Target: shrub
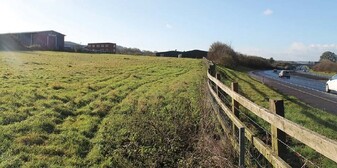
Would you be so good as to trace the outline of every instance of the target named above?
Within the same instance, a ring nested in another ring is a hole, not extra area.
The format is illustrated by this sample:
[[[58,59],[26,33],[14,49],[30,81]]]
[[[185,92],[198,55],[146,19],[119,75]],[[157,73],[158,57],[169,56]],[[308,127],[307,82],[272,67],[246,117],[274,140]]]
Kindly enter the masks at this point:
[[[313,68],[313,70],[317,71],[328,72],[337,72],[337,63],[332,62],[328,60],[322,60],[320,63],[316,64]]]
[[[336,62],[337,56],[335,53],[328,51],[324,52],[320,57],[320,61],[328,60],[334,62]]]
[[[224,65],[224,66],[232,68],[236,66],[238,61],[237,56],[237,55],[233,49],[228,45],[220,42],[214,42],[210,47],[208,54],[208,59],[214,62],[214,63]]]
[[[238,64],[241,66],[243,66],[256,69],[265,69],[272,68],[271,62],[274,62],[273,59],[268,59],[270,60],[261,57],[255,56],[250,56],[242,54],[237,54],[238,56]]]
[[[161,167],[176,167],[179,160],[183,159],[186,153],[190,152],[194,149],[191,144],[193,138],[198,131],[198,118],[195,114],[198,110],[191,106],[191,101],[186,98],[178,97],[173,101],[173,105],[164,107],[164,110],[155,108],[150,111],[144,112],[136,112],[131,118],[131,123],[135,123],[130,128],[132,135],[128,147],[126,150],[130,157],[136,161],[140,161],[144,163],[148,166]],[[137,165],[138,166],[143,164]]]

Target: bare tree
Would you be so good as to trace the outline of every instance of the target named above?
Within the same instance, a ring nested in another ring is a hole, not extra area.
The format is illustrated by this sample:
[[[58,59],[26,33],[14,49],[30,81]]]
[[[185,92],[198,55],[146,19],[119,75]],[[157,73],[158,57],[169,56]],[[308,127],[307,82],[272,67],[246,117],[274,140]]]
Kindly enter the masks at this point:
[[[210,46],[208,54],[208,59],[214,62],[214,63],[224,65],[224,66],[232,68],[236,66],[238,62],[238,59],[235,51],[228,45],[221,42],[215,42]]]

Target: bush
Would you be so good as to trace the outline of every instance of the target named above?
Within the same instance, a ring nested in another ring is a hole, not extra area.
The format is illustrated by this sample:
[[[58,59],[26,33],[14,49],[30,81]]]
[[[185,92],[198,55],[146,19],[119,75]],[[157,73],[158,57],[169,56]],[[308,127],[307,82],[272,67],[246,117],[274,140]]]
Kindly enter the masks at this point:
[[[337,56],[335,53],[328,51],[324,52],[320,57],[320,61],[328,60],[334,62],[336,62]]]
[[[313,70],[317,71],[328,72],[337,72],[337,63],[332,62],[328,60],[322,60],[320,63],[316,64],[313,68]]]
[[[241,66],[243,66],[256,69],[268,69],[272,68],[271,62],[273,62],[273,59],[268,59],[270,60],[260,57],[254,56],[250,56],[242,54],[237,54],[238,56],[238,64]]]
[[[219,42],[214,42],[210,47],[208,54],[208,59],[212,61],[216,64],[224,65],[226,67],[232,68],[238,65],[251,68],[258,69],[265,69],[272,68],[272,67],[271,63],[275,61],[271,58],[272,59],[266,59],[261,57],[244,55],[245,54],[236,53],[231,47],[226,44]]]
[[[217,64],[224,65],[225,67],[229,67],[232,68],[236,66],[238,61],[237,56],[237,55],[233,49],[228,45],[220,42],[214,42],[210,47],[208,54],[208,59],[212,61]]]
[[[186,153],[191,152],[193,149],[191,141],[198,131],[198,118],[195,114],[198,110],[191,106],[191,101],[186,98],[178,97],[173,101],[173,105],[164,107],[164,110],[159,108],[144,113],[140,112],[136,112],[131,118],[129,122],[134,123],[130,128],[132,137],[126,150],[129,156],[135,163],[136,167],[143,165],[144,162],[147,167],[176,167],[179,160],[183,159]],[[137,166],[137,162],[139,162]]]

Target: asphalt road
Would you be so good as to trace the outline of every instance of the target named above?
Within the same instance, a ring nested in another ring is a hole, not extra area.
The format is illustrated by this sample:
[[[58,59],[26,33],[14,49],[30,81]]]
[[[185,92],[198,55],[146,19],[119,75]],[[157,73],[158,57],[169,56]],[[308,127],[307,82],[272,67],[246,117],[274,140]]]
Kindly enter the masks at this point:
[[[266,84],[267,85],[276,89],[283,93],[294,96],[306,103],[312,106],[326,111],[337,115],[337,92],[331,93],[325,93],[325,81],[312,79],[300,76],[291,75],[290,79],[284,78],[278,78],[278,72],[276,73],[271,70],[268,71],[255,71],[250,73],[250,76]]]

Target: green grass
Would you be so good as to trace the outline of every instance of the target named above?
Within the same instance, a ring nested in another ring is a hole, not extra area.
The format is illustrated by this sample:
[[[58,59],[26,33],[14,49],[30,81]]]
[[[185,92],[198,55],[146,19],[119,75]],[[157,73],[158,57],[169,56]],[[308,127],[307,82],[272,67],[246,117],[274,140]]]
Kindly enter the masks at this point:
[[[121,167],[172,167],[183,161],[186,154],[192,150],[191,137],[197,133],[197,127],[200,117],[200,89],[205,71],[201,60],[168,58],[142,57],[119,55],[97,54],[84,54],[53,52],[0,52],[0,167],[13,167],[17,166],[38,167],[50,166],[54,167],[65,166],[78,167],[89,166],[98,167],[102,166]]]
[[[319,75],[332,76],[336,74],[335,72],[323,72],[315,71],[311,69],[310,71],[311,73]]]
[[[229,87],[232,81],[237,81],[239,84],[239,93],[243,95],[255,103],[265,108],[269,109],[269,98],[279,98],[284,100],[285,112],[285,118],[286,118],[307,128],[318,133],[334,140],[337,140],[337,116],[322,110],[314,108],[302,102],[295,97],[286,95],[281,93],[266,86],[260,82],[255,80],[250,77],[247,73],[250,69],[239,68],[238,70],[234,70],[221,67],[219,67],[218,70],[224,73],[226,77],[221,80]],[[330,160],[321,156],[308,147],[301,145],[297,141],[288,139],[289,143],[294,148],[299,152],[308,158],[314,161],[318,165],[322,167],[336,167],[337,164]],[[270,125],[252,114],[247,112],[247,110],[241,107],[239,108],[251,117],[254,118],[256,122],[266,130],[270,130]],[[254,130],[264,135],[265,135],[264,131],[258,130]],[[298,163],[293,163],[295,167],[303,165],[295,165],[301,163],[294,161]],[[241,115],[242,119],[246,116]],[[290,159],[289,162],[295,162]]]

